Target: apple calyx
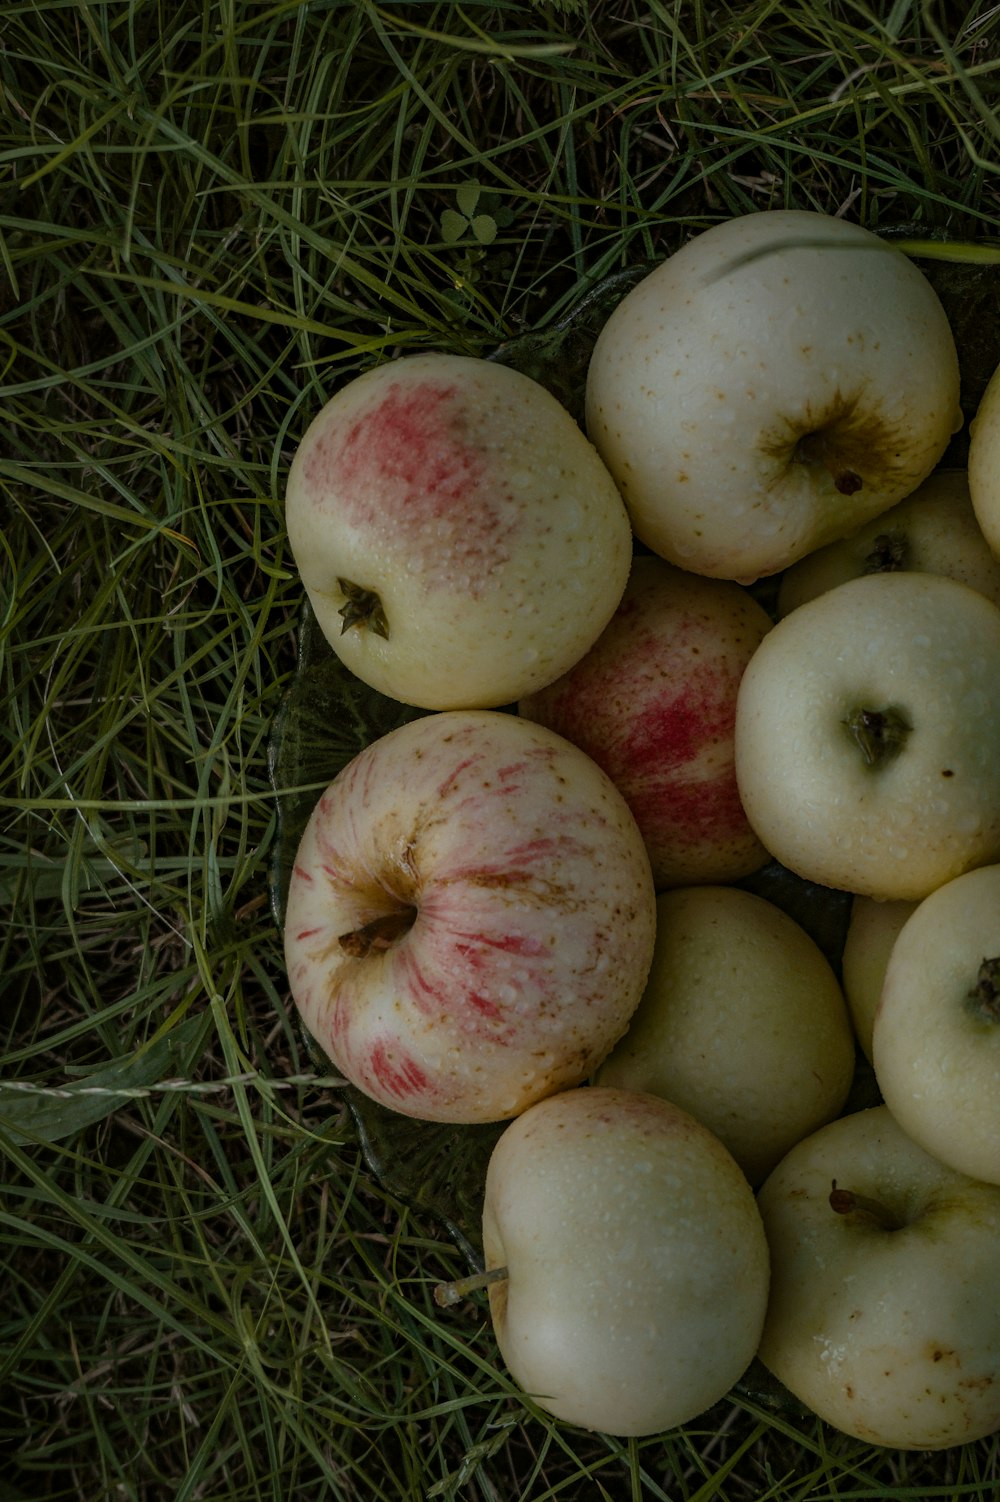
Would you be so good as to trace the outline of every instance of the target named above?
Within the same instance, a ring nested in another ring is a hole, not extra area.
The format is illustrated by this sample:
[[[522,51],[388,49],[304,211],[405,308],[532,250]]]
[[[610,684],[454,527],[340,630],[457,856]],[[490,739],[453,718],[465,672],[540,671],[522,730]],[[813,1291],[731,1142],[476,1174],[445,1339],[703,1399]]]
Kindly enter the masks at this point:
[[[342,950],[353,958],[365,958],[372,953],[387,950],[408,932],[416,917],[416,909],[408,905],[394,911],[382,914],[357,928],[339,936],[338,941]]]
[[[905,534],[899,531],[886,531],[875,537],[871,551],[864,558],[864,573],[878,573],[906,570],[908,563],[909,548]]]
[[[510,1276],[507,1266],[498,1266],[457,1280],[436,1285],[433,1291],[435,1302],[441,1307],[448,1307],[459,1302],[469,1294],[505,1280]]]
[[[853,710],[843,722],[863,755],[866,765],[876,769],[890,762],[899,754],[912,728],[904,714],[893,706],[882,709],[859,707]]]
[[[377,592],[343,577],[338,577],[337,586],[345,598],[345,602],[338,612],[342,620],[341,634],[356,626],[365,629],[384,639],[389,638],[389,626],[383,605]]]
[[[796,446],[795,457],[799,462],[809,465],[821,464],[827,469],[839,494],[851,496],[863,488],[863,478],[857,471],[840,460],[835,443],[831,443],[829,434],[821,429],[807,433],[800,438]]]
[[[984,958],[979,969],[976,984],[968,994],[969,999],[972,1004],[971,1010],[980,1020],[991,1023],[1000,1023],[1000,955],[990,958]]]
[[[840,1215],[856,1217],[857,1221],[888,1231],[900,1230],[905,1223],[896,1216],[880,1201],[872,1197],[839,1187],[836,1180],[833,1180],[829,1200],[830,1208]]]

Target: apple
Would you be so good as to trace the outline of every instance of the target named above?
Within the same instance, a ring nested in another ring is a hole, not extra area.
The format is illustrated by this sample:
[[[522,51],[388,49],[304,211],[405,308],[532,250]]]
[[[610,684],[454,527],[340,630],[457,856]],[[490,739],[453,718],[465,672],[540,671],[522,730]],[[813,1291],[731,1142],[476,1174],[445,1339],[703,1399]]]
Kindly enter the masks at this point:
[[[852,902],[842,956],[842,984],[857,1041],[867,1060],[872,1061],[872,1033],[888,960],[899,931],[918,904],[913,900],[882,901],[864,896],[855,896]]]
[[[1000,559],[990,550],[971,505],[967,471],[960,469],[938,469],[908,497],[846,538],[813,552],[789,568],[782,577],[778,593],[778,613],[782,615],[837,584],[866,573],[911,570],[943,574],[971,586],[1000,606]]]
[[[893,1448],[938,1450],[982,1438],[1000,1427],[1000,1189],[953,1171],[911,1141],[884,1105],[839,1118],[795,1146],[764,1183],[757,1197],[770,1247],[772,1270],[770,1300],[759,1352],[763,1364],[801,1401],[827,1422],[862,1441]]]
[[[876,898],[918,900],[963,870],[1000,859],[1000,610],[969,586],[932,574],[879,573],[848,581],[791,612],[766,635],[746,669],[738,691],[735,737],[736,775],[744,808],[761,841],[777,860],[804,878],[822,885]]]
[[[721,1143],[687,1113],[654,1095],[592,1086],[562,1092],[529,1108],[502,1132],[488,1163],[483,1212],[483,1240],[492,1320],[502,1356],[514,1380],[542,1407],[563,1421],[618,1436],[646,1435],[679,1426],[723,1398],[754,1357],[764,1318],[768,1284],[768,1250],[750,1185]]]
[[[631,566],[632,536],[623,503],[606,468],[572,417],[544,387],[514,369],[486,360],[440,352],[399,358],[363,373],[338,391],[311,422],[293,457],[287,483],[286,516],[289,542],[319,626],[335,651],[358,678],[397,701],[433,709],[504,706],[561,674],[591,645],[619,602]]]
[[[646,842],[658,887],[736,880],[760,867],[768,857],[745,817],[736,787],[733,740],[737,688],[744,668],[772,623],[764,608],[739,584],[688,574],[653,556],[637,556],[619,608],[588,653],[556,681],[521,700],[520,714],[549,726],[583,748],[603,767],[625,796]]]
[[[698,234],[630,291],[609,318],[594,347],[586,388],[586,427],[624,496],[636,535],[654,552],[690,571],[747,582],[775,573],[816,548],[847,535],[912,492],[936,466],[961,421],[958,361],[950,325],[929,281],[907,257],[855,223],[812,211],[775,210],[733,218]]]
[[[420,717],[372,742],[339,773],[313,809],[297,852],[287,897],[284,940],[290,991],[308,1031],[343,1075],[369,1096],[403,1115],[444,1122],[486,1122],[506,1119],[553,1091],[578,1084],[592,1073],[624,1030],[646,983],[654,939],[655,899],[649,861],[638,829],[619,791],[585,753],[548,729],[499,711],[454,710]]]
[[[733,886],[703,886],[664,892],[657,899],[657,930],[653,960],[646,988],[628,1029],[596,1074],[598,1083],[659,1094],[687,1110],[720,1138],[753,1184],[759,1184],[792,1145],[841,1111],[851,1086],[855,1061],[854,1039],[844,997],[831,965],[809,935],[787,914],[761,897]]]
[[[980,400],[969,430],[968,472],[971,500],[978,523],[992,552],[1000,559],[1000,365],[990,379]]]
[[[995,864],[962,874],[923,899],[902,927],[890,954],[873,1031],[872,1054],[876,1079],[886,1104],[904,1129],[921,1147],[959,1172],[1000,1185],[1000,865]]]

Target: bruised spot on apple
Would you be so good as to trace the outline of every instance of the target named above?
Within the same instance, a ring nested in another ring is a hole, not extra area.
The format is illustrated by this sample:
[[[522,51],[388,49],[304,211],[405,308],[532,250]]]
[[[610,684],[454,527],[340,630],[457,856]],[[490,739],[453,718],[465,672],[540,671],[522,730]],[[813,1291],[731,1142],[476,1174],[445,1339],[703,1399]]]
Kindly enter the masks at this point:
[[[651,961],[655,922],[654,887],[643,839],[619,791],[589,756],[553,732],[512,715],[490,711],[447,711],[417,719],[375,742],[348,764],[319,801],[304,833],[291,879],[286,912],[285,949],[290,989],[307,1028],[343,1075],[384,1105],[424,1120],[491,1122],[515,1115],[533,1101],[587,1079],[622,1034],[638,1002]]]

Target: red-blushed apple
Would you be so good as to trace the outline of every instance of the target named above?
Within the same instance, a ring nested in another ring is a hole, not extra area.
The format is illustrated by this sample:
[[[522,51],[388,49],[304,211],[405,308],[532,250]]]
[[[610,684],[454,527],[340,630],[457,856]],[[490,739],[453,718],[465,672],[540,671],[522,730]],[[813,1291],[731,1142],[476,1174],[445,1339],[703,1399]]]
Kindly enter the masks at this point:
[[[970,427],[968,459],[968,473],[972,505],[980,527],[992,552],[1000,559],[1000,365],[987,384]]]
[[[735,739],[737,781],[746,813],[762,842],[779,862],[812,882],[875,898],[917,900],[962,871],[1000,858],[1000,608],[967,586],[937,575],[889,572],[853,579],[798,607],[768,632],[744,673],[738,694]]]
[[[768,856],[745,816],[736,786],[733,740],[737,689],[744,669],[772,622],[764,609],[741,585],[689,574],[653,556],[637,556],[619,608],[592,648],[560,679],[520,701],[521,714],[556,730],[586,750],[606,771],[624,795],[644,836],[658,887],[733,881],[759,868]]]
[[[493,1151],[487,1172],[483,1212],[483,1241],[492,1319],[502,1356],[513,1378],[540,1406],[566,1422],[620,1436],[652,1434],[682,1424],[724,1397],[755,1355],[767,1301],[768,1253],[760,1216],[747,1180],[717,1138],[685,1112],[658,1097],[625,1090],[587,1087],[563,1092],[532,1107],[506,1128]]]
[[[934,891],[919,904],[899,932],[889,957],[873,1030],[872,1055],[876,1079],[886,1103],[903,1128],[923,1148],[959,1172],[1000,1185],[1000,864],[965,873]]]
[[[776,573],[807,553],[848,534],[913,491],[937,465],[961,419],[958,358],[947,317],[929,281],[907,257],[855,223],[820,213],[777,209],[730,219],[695,236],[626,295],[600,333],[589,368],[586,395],[587,430],[622,490],[636,535],[655,552],[690,571],[745,581]]]
[[[286,517],[289,541],[318,623],[336,653],[359,678],[393,699],[425,708],[500,707],[560,675],[591,645],[619,602],[631,566],[632,536],[623,503],[603,463],[570,415],[546,389],[524,374],[493,361],[429,352],[401,358],[360,374],[332,397],[310,424],[294,456],[287,482]]]
[[[796,1145],[764,1183],[757,1197],[770,1247],[772,1272],[769,1306],[759,1352],[762,1362],[794,1395],[827,1422],[862,1441],[893,1448],[938,1450],[982,1438],[1000,1427],[1000,1188],[954,1172],[908,1138],[884,1105],[842,1117]]]
[[[980,527],[971,504],[967,471],[960,469],[938,469],[907,498],[844,539],[809,554],[783,573],[778,592],[778,611],[781,616],[835,585],[868,573],[911,570],[946,575],[972,587],[1000,606],[1000,559],[993,554]]]
[[[866,1058],[871,1062],[873,1025],[889,958],[898,933],[918,904],[912,900],[881,901],[868,897],[858,896],[853,899],[842,955],[842,984],[857,1041]]]
[[[538,1098],[586,1080],[625,1029],[645,984],[654,942],[655,898],[648,857],[636,824],[617,788],[585,753],[545,728],[497,711],[448,711],[418,718],[378,739],[353,759],[319,799],[300,842],[287,899],[284,939],[290,989],[306,1027],[341,1073],[369,1096],[402,1114],[439,1122],[490,1122],[512,1117]]]
[[[758,1185],[793,1144],[839,1113],[847,1098],[854,1072],[855,1044],[845,1001],[832,967],[812,938],[786,913],[759,896],[732,886],[704,886],[663,892],[657,900],[657,934],[647,986],[627,1031],[596,1074],[597,1083],[658,1094],[687,1110],[720,1138],[750,1180]]]

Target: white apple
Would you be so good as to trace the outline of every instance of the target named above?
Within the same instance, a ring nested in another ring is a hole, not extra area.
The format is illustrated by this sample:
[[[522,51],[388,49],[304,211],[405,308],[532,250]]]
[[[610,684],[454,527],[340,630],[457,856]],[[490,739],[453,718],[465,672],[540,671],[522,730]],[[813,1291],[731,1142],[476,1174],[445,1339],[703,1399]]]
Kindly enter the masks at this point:
[[[735,887],[707,886],[664,892],[657,900],[657,937],[646,989],[627,1031],[598,1071],[598,1083],[655,1093],[686,1109],[721,1139],[754,1185],[759,1183],[793,1144],[839,1113],[846,1100],[854,1073],[855,1045],[844,997],[830,964],[814,941],[791,917],[765,899]]]
[[[376,741],[352,760],[320,798],[300,842],[287,899],[284,939],[290,988],[306,1027],[342,1074],[373,1098],[405,1115],[436,1121],[485,1122],[511,1117],[539,1098],[587,1079],[624,1030],[646,982],[654,941],[655,899],[648,857],[633,818],[611,781],[582,751],[543,727],[496,711],[448,711],[416,719]]]
[[[885,1106],[842,1117],[796,1145],[769,1177],[757,1195],[772,1255],[771,1296],[759,1353],[762,1361],[787,1388],[824,1420],[860,1440],[892,1448],[936,1450],[976,1440],[1000,1427],[1000,1188],[961,1175],[930,1156],[908,1138]]]
[[[851,580],[797,608],[769,631],[746,669],[738,693],[735,741],[737,781],[748,818],[772,856],[796,873],[819,884],[877,898],[917,900],[962,871],[1000,858],[1000,609],[966,585],[932,574],[882,573]]]
[[[557,731],[585,749],[608,773],[624,795],[646,840],[656,882],[661,887],[735,880],[757,869],[768,858],[742,809],[735,780],[733,738],[737,687],[749,658],[772,624],[769,615],[745,589],[730,581],[712,580],[679,570],[654,556],[637,556],[623,598],[613,618],[588,653],[560,679],[521,701],[520,713]]]
[[[754,213],[718,224],[692,239],[628,293],[600,333],[590,365],[586,395],[586,427],[624,495],[635,533],[655,552],[690,571],[747,581],[778,571],[818,547],[846,535],[909,494],[934,468],[961,422],[958,360],[948,320],[928,280],[907,257],[856,224],[817,212],[780,210]]]
[[[365,372],[337,392],[311,422],[294,456],[287,483],[286,514],[289,541],[319,626],[336,652],[359,678],[393,699],[426,708],[504,706],[561,674],[589,647],[613,612],[627,581],[633,543],[627,515],[612,478],[576,423],[548,390],[514,369],[473,357],[430,353],[401,358]]]
[[[857,1041],[868,1062],[872,1060],[872,1033],[888,960],[899,931],[918,904],[913,900],[880,901],[866,896],[857,896],[853,899],[842,955],[842,984]]]
[[[993,553],[1000,559],[1000,365],[987,384],[970,427],[968,458],[968,472],[971,500],[980,527]]]
[[[831,587],[867,573],[900,570],[913,570],[945,575],[971,586],[1000,606],[1000,562],[987,543],[971,505],[967,471],[959,469],[944,469],[935,472],[907,498],[865,525],[849,537],[809,554],[784,572],[778,591],[778,611],[782,616]]]
[[[1000,864],[969,871],[940,887],[921,902],[900,930],[890,955],[874,1025],[872,1051],[876,1079],[886,1103],[907,1133],[923,1148],[959,1172],[1000,1185]]]
[[[491,1313],[500,1350],[511,1375],[543,1408],[566,1422],[620,1436],[651,1434],[683,1424],[723,1398],[753,1360],[768,1299],[768,1251],[753,1193],[731,1156],[709,1131],[680,1109],[658,1097],[608,1088],[587,1087],[566,1091],[530,1108],[503,1132],[490,1159],[485,1188],[483,1235],[486,1268],[507,1272],[489,1287]]]

